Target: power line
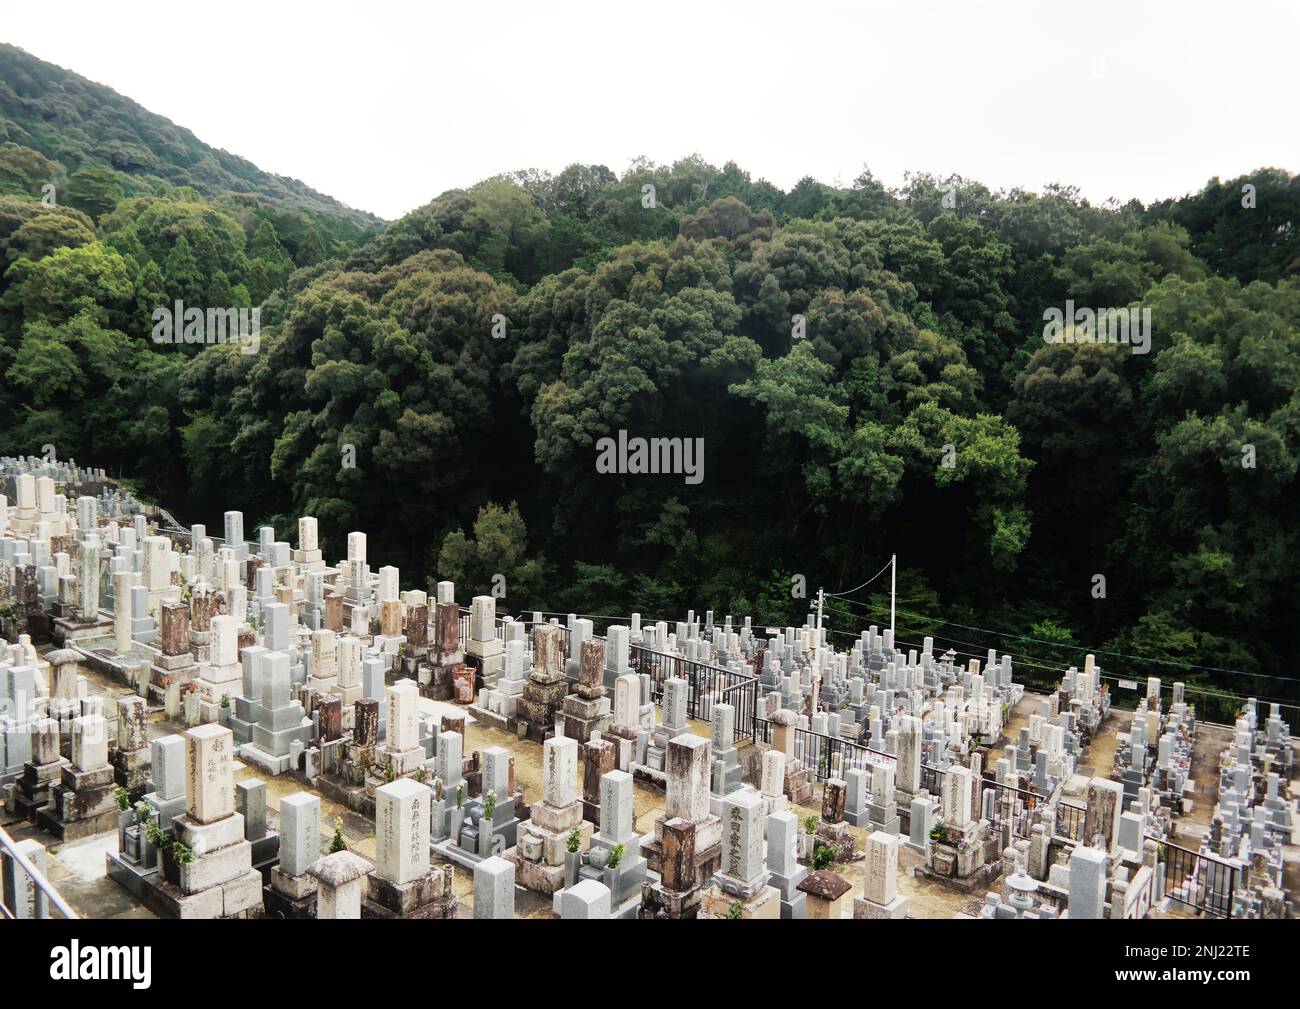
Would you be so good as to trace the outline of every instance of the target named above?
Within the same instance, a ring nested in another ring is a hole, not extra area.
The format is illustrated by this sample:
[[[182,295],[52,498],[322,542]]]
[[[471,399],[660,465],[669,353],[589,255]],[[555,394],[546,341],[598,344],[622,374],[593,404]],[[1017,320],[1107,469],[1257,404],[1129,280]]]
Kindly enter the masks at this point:
[[[1228,700],[1242,701],[1242,695],[1218,692],[1198,686],[1185,686],[1186,693]],[[1039,662],[1031,661],[1012,655],[1016,665],[1045,670],[1058,673],[1064,673],[1068,671],[1065,667],[1044,665]],[[1261,696],[1256,696],[1256,700],[1261,703],[1274,703],[1289,707],[1297,707],[1294,700]],[[950,649],[955,654],[980,659],[986,658],[986,653],[981,654],[955,649]],[[853,632],[836,630],[828,628],[828,633],[857,639],[860,635]],[[1123,682],[1123,677],[1102,672],[1101,679],[1116,682]],[[924,647],[921,643],[896,639],[894,643],[919,648]],[[912,631],[921,632],[920,628],[901,625]],[[935,637],[944,637],[944,640],[953,641],[959,640],[937,635],[929,635]],[[957,643],[972,644],[967,641]]]
[[[1053,672],[1064,673],[1068,671],[1065,667],[1043,664],[1046,660],[1041,660],[1036,657],[1019,655],[1008,652],[1002,653],[1010,656],[1018,666],[1027,666]],[[942,635],[932,634],[927,635],[925,629],[907,625],[900,625],[905,629],[926,636],[941,638],[943,640],[978,648],[982,646],[977,643],[968,642]],[[953,654],[983,660],[987,660],[987,649],[983,652],[972,652],[959,649],[948,648]],[[922,642],[908,641],[896,638],[895,645],[906,645],[921,650],[924,646]],[[859,638],[860,634],[830,629],[830,633]]]
[[[826,592],[825,595],[831,597],[839,597],[849,595],[869,585],[882,575],[894,562],[892,558],[877,573],[865,582],[855,588],[838,592]]]
[[[898,610],[903,615],[986,634],[1098,655],[1106,655],[1136,661],[1235,675],[1264,678],[1294,683],[1294,678],[1227,668],[1207,666],[1198,664],[1124,653],[1093,646],[1085,646],[1040,639],[1030,636],[978,627],[912,611]],[[843,598],[841,601],[880,613],[885,612],[883,607]]]

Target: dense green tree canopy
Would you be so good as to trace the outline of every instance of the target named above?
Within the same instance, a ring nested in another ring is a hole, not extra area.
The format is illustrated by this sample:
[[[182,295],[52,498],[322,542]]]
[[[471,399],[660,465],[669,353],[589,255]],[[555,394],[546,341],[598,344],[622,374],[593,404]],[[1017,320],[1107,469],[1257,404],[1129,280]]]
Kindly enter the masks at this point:
[[[332,556],[353,527],[370,533],[374,554],[401,564],[408,586],[451,576],[467,595],[504,587],[507,607],[669,617],[689,605],[776,621],[800,620],[811,603],[790,586],[853,586],[899,552],[905,641],[928,632],[982,646],[1007,644],[952,630],[939,617],[1027,634],[1043,659],[1066,662],[1079,642],[1180,662],[1277,673],[1300,645],[1300,596],[1290,563],[1300,550],[1300,274],[1297,179],[1270,169],[1167,203],[1093,206],[1067,186],[997,193],[967,179],[916,175],[892,192],[866,171],[847,189],[804,178],[788,194],[732,164],[635,162],[621,175],[600,164],[502,176],[441,194],[375,236],[290,185],[206,185],[189,135],[133,119],[151,143],[124,144],[105,165],[76,137],[41,126],[38,103],[0,89],[0,341],[0,451],[31,453],[44,444],[133,478],[177,513],[212,523],[230,506],[288,536],[296,515],[316,514]],[[178,299],[196,306],[259,309],[261,347],[155,345],[150,316]],[[1045,342],[1045,314],[1070,302],[1093,311],[1150,313],[1150,353],[1117,344]],[[598,445],[620,435],[702,445],[702,478],[598,469]],[[878,595],[831,607],[847,629],[882,615]],[[236,160],[209,164],[217,179],[252,178]],[[53,207],[40,203],[46,178],[63,194]],[[81,96],[76,105],[91,124],[100,116]]]

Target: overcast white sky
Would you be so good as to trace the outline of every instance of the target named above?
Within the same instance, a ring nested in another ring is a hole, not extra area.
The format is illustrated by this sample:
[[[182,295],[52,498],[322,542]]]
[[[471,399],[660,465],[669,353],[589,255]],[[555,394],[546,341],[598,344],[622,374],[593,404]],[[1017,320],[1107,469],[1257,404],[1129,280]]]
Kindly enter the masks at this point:
[[[1300,10],[1295,0],[1221,2],[896,0],[892,2],[734,2],[730,0],[471,2],[397,0],[119,3],[79,0],[49,5],[6,1],[0,39],[104,84],[268,171],[292,176],[353,206],[393,219],[448,189],[525,166],[557,171],[573,161],[604,163],[620,174],[638,154],[666,163],[695,151],[719,166],[729,158],[786,189],[804,175],[848,185],[866,163],[887,185],[901,184],[904,171],[957,172],[997,188],[1071,182],[1096,202],[1111,196],[1147,200],[1194,191],[1214,174],[1226,179],[1265,165],[1300,171],[1300,78],[1293,65]]]

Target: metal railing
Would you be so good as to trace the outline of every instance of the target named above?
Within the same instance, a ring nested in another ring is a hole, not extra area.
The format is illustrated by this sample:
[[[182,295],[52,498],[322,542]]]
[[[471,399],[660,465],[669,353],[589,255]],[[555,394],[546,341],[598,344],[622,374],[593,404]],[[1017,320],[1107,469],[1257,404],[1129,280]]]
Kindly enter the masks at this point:
[[[459,621],[459,641],[462,649],[469,640],[471,621],[470,611],[468,607],[461,606]],[[531,636],[533,628],[538,625],[530,618],[522,615],[513,622],[524,625],[525,629],[525,638],[527,647],[531,650]],[[505,631],[505,620],[498,616],[495,620],[494,636],[499,640],[504,639]],[[566,656],[568,650],[569,628],[562,624],[555,624],[559,628],[565,644],[565,650]],[[430,621],[435,620],[433,603],[430,603]],[[541,621],[542,625],[550,621]]]
[[[834,776],[836,767],[841,777],[852,769],[869,771],[872,766],[885,765],[896,766],[896,757],[841,737],[835,737],[801,728],[794,728],[794,755],[813,771],[817,781],[824,781]],[[755,740],[771,744],[774,724],[767,719],[756,718],[754,722]]]
[[[39,919],[52,917],[51,908],[58,912],[58,916],[67,919],[78,919],[79,915],[71,908],[38,867],[21,851],[8,833],[0,826],[0,862],[3,866],[4,887],[0,897],[0,915],[7,919],[16,919],[19,910],[17,903],[25,899],[24,894],[30,892],[33,898],[35,917]],[[9,900],[14,901],[14,906],[10,906]]]
[[[1013,837],[1028,839],[1031,835],[1033,811],[1047,799],[1038,793],[1013,786],[1002,784],[987,778],[981,778],[978,782],[979,787],[972,815],[977,819],[982,818],[984,811],[984,794],[991,791],[995,793],[992,803],[990,822],[998,826],[1010,822]],[[921,764],[920,785],[923,790],[938,798],[942,806],[942,792],[945,770],[928,764]]]
[[[713,705],[719,703],[731,704],[735,710],[733,737],[737,740],[754,738],[758,704],[758,678],[711,664],[656,650],[632,642],[629,652],[631,668],[639,674],[646,674],[650,677],[652,702],[661,707],[665,681],[672,678],[684,679],[688,682],[687,701],[687,718],[706,721],[711,718]]]
[[[1086,807],[1076,805],[1059,800],[1055,808],[1054,836],[1078,843],[1084,843],[1083,833],[1086,814]]]
[[[1194,910],[1210,917],[1231,918],[1238,874],[1244,871],[1242,867],[1232,862],[1204,852],[1194,851],[1166,841],[1159,841],[1159,859],[1164,867],[1163,896],[1179,902]]]
[[[650,649],[634,641],[629,643],[629,667],[638,674],[648,674],[651,682],[651,702],[662,708],[664,682],[671,677],[688,681],[687,718],[707,722],[711,717],[714,704],[730,704],[735,711],[733,737],[736,742],[753,739],[758,711],[758,677],[708,663],[687,659],[682,656]],[[462,606],[459,621],[462,646],[470,637],[470,612]],[[555,623],[561,634],[566,656],[569,650],[570,631],[566,625]],[[531,633],[537,623],[524,614],[517,621],[525,626],[531,647]],[[504,638],[504,620],[497,618],[494,635],[499,639]],[[601,635],[593,635],[592,640],[605,640]]]
[[[1034,792],[1003,784],[987,779],[982,779],[979,811],[981,815],[984,808],[983,796],[991,791],[994,793],[991,822],[998,826],[1010,823],[1012,836],[1019,839],[1027,839],[1031,837],[1032,815],[1034,810],[1045,798]]]

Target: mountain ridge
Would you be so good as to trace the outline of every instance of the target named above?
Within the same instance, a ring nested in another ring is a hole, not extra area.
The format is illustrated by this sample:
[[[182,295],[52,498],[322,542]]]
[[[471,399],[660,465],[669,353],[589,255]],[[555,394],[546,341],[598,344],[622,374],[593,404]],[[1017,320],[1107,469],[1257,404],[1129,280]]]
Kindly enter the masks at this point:
[[[0,43],[0,140],[27,147],[62,165],[69,174],[87,167],[106,167],[146,185],[155,180],[171,185],[191,187],[210,199],[258,197],[275,206],[326,214],[377,232],[387,223],[373,213],[348,206],[296,179],[265,171],[247,159],[204,143],[192,132],[109,87],[45,60],[9,43]]]

